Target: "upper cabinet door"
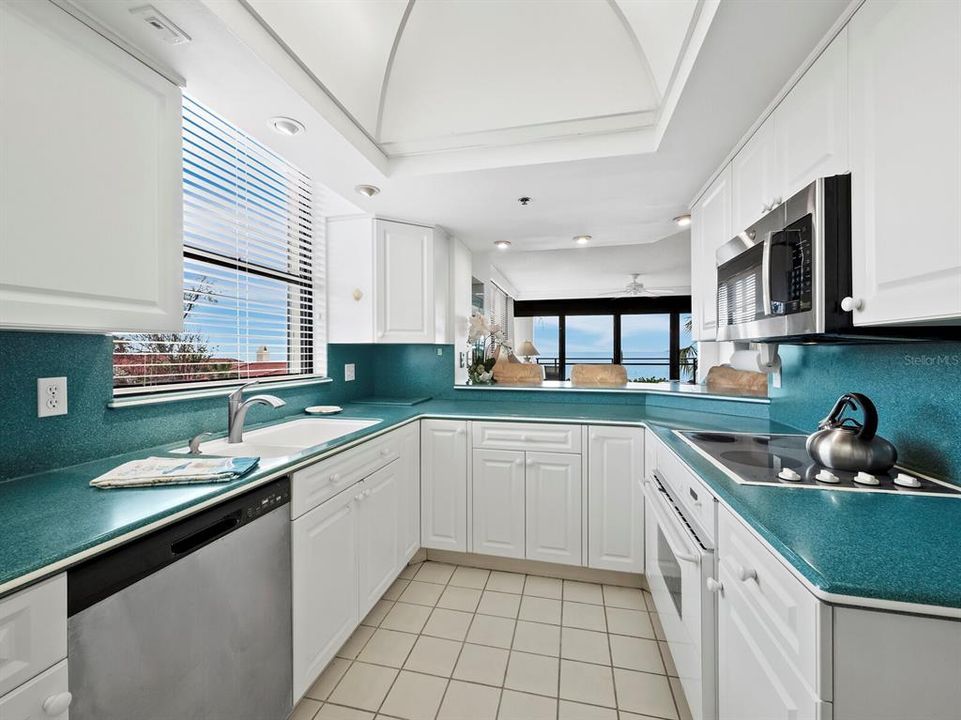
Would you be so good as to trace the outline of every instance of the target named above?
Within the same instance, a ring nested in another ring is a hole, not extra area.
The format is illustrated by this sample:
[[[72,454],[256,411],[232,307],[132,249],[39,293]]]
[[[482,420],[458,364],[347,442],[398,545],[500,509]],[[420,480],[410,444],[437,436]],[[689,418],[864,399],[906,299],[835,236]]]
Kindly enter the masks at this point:
[[[375,264],[377,280],[376,342],[435,343],[434,233],[430,228],[394,222],[378,220],[375,224],[376,232],[376,255]]]
[[[772,115],[762,124],[737,154],[732,162],[733,184],[733,233],[729,232],[724,242],[730,239],[733,234],[744,230],[765,214],[771,207],[775,206],[785,199],[777,185],[775,119]]]
[[[818,178],[849,172],[848,149],[848,86],[847,31],[846,27],[832,42],[775,110],[776,160],[777,171],[776,194],[786,199]]]
[[[853,278],[854,299],[861,307],[854,311],[854,325],[942,321],[961,317],[961,103],[961,4],[954,0],[911,1],[869,0],[854,16],[849,25],[850,60]]]
[[[51,3],[5,3],[0,3],[0,66],[6,68],[2,75],[0,129],[0,326],[52,330],[159,332],[180,331],[183,326],[181,97],[177,87]]]
[[[732,206],[732,167],[728,165],[692,208],[691,236],[692,240],[692,309],[694,338],[700,341],[714,340],[716,336],[717,309],[716,300],[716,250],[733,237],[731,216]]]

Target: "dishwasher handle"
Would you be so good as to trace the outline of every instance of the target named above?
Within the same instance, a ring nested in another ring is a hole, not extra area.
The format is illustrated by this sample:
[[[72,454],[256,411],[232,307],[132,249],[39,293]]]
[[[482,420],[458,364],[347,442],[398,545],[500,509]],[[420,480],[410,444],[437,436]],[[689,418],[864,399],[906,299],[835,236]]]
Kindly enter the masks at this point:
[[[214,541],[227,534],[234,529],[241,523],[243,516],[243,510],[237,510],[222,517],[218,520],[171,543],[170,548],[171,554],[176,557],[189,553]]]

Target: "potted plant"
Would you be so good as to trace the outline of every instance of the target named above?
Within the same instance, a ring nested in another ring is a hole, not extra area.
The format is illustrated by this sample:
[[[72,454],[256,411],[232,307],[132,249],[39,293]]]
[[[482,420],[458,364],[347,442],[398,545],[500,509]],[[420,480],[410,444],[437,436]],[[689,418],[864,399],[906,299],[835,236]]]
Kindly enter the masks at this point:
[[[471,348],[468,369],[468,382],[472,385],[488,385],[494,383],[493,370],[502,348],[511,349],[506,343],[505,333],[501,327],[495,324],[490,324],[482,314],[474,313],[471,317],[467,341]]]

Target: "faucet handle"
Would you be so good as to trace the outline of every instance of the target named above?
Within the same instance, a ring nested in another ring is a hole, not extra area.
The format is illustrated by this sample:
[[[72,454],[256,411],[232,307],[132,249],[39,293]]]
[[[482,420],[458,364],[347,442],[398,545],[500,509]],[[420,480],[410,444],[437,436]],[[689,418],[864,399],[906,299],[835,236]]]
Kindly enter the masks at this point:
[[[258,384],[259,384],[260,380],[254,380],[237,387],[229,396],[229,400],[239,402],[242,398],[243,394],[246,389]]]
[[[211,436],[212,432],[203,432],[193,437],[190,441],[188,453],[194,455],[201,455],[200,444],[203,438]]]

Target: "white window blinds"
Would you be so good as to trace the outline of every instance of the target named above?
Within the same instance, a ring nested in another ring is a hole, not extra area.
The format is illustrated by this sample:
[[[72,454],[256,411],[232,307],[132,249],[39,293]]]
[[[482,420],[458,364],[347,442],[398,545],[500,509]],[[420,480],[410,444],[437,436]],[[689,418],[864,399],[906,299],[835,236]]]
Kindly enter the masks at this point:
[[[246,134],[191,99],[183,99],[184,280],[184,331],[180,333],[119,335],[114,339],[114,385],[118,393],[232,383],[240,379],[323,374],[325,355],[323,344],[323,222],[314,222],[315,198],[310,178]]]
[[[491,283],[490,322],[498,326],[503,330],[505,337],[505,342],[509,348],[513,348],[513,299],[498,285],[492,281]]]

